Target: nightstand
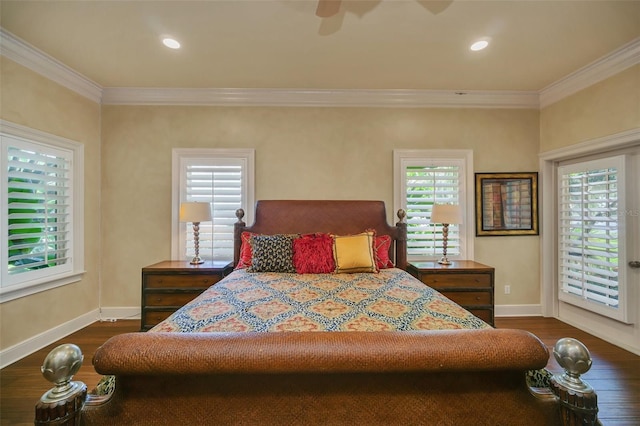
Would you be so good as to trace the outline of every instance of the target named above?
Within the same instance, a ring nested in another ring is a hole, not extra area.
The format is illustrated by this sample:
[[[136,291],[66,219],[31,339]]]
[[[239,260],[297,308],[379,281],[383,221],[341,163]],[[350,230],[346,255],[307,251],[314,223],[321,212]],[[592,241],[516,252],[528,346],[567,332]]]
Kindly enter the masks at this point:
[[[186,261],[164,261],[142,268],[142,277],[141,320],[141,331],[147,331],[200,294],[212,285],[219,281],[232,270],[232,263],[228,261],[207,261],[198,265],[193,265]]]
[[[407,267],[407,271],[425,284],[441,293],[489,324],[494,326],[494,268],[474,261],[462,260],[460,261],[452,261],[450,265],[442,265],[435,261],[415,262],[410,262]]]

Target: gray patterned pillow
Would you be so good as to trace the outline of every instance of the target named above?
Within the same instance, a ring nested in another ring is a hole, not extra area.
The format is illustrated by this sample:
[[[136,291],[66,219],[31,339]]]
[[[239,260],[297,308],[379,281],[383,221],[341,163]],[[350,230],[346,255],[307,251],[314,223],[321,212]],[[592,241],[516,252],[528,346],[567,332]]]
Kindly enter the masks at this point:
[[[293,262],[293,243],[294,235],[256,235],[251,237],[251,242],[253,254],[252,259],[252,264],[248,271],[251,272],[276,272],[295,273],[296,271]]]

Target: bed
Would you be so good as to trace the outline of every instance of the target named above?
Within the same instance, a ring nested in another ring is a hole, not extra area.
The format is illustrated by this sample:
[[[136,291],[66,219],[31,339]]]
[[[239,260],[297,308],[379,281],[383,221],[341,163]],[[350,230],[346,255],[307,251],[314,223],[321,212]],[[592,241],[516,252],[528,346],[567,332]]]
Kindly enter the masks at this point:
[[[36,424],[163,424],[392,425],[396,424],[439,425],[520,425],[597,424],[595,393],[576,386],[585,361],[584,353],[574,354],[575,345],[555,356],[569,367],[564,376],[553,376],[544,369],[550,356],[547,347],[535,336],[523,330],[495,329],[407,274],[406,226],[403,211],[398,212],[399,222],[389,226],[383,201],[267,200],[257,202],[254,223],[249,227],[243,222],[244,212],[239,211],[234,233],[234,271],[148,332],[122,334],[109,339],[94,355],[93,366],[106,380],[91,393],[79,386],[63,398],[44,398],[36,408]],[[69,388],[72,356],[55,364],[68,373],[55,386]]]

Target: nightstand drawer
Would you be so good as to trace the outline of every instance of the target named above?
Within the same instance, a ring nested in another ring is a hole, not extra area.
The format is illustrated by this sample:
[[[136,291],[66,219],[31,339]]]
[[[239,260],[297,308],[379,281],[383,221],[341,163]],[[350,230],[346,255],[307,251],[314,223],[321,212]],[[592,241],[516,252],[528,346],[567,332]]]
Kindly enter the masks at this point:
[[[201,292],[197,292],[175,293],[149,293],[145,294],[144,299],[144,306],[182,306],[189,302],[199,295]]]
[[[142,328],[148,329],[164,320],[169,317],[172,313],[176,311],[176,309],[169,310],[147,310],[145,316],[145,320],[142,326]]]
[[[151,274],[146,276],[146,288],[198,288],[205,289],[219,281],[222,277],[218,275],[155,275]]]
[[[494,326],[494,317],[493,310],[485,309],[466,309],[470,312],[475,316],[481,319],[490,325]]]
[[[492,286],[492,277],[488,274],[475,273],[471,274],[461,273],[448,273],[436,274],[422,273],[420,277],[421,281],[431,287],[438,288],[457,288],[480,287],[488,288]]]
[[[472,291],[466,292],[442,291],[441,292],[443,295],[460,305],[492,305],[492,296],[490,292],[480,292]]]

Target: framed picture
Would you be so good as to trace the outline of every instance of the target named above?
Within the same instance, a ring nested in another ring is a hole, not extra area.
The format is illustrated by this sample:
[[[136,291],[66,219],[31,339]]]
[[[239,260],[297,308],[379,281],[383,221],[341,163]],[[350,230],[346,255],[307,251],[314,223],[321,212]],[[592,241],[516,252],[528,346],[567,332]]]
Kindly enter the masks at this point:
[[[537,172],[525,173],[475,173],[476,222],[476,236],[483,236],[538,235],[538,216],[537,195],[538,189],[537,180],[538,176]]]

